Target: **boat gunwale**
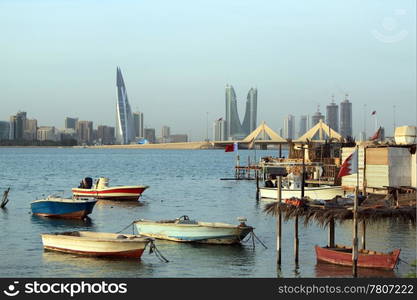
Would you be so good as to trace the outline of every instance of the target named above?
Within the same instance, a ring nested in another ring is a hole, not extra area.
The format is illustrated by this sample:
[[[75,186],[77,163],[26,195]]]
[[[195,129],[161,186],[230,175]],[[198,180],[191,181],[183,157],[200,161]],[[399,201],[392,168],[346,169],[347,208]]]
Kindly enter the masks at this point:
[[[141,185],[139,186],[116,186],[106,187],[102,189],[94,188],[87,189],[85,188],[72,188],[72,191],[76,190],[85,191],[99,191],[115,189],[130,189],[135,188],[146,189],[150,187],[147,185]]]
[[[103,231],[103,234],[113,234],[116,236],[113,238],[103,238],[83,236],[76,236],[63,234],[62,232],[57,232],[59,233],[45,233],[41,234],[41,237],[50,237],[61,238],[69,240],[80,240],[96,242],[105,242],[128,243],[136,243],[134,242],[148,243],[154,239],[152,238],[143,236],[143,235],[122,234],[108,233],[104,233]],[[128,237],[129,238],[125,239],[118,239],[115,237],[119,235],[123,235]],[[130,239],[129,237],[136,237],[137,238]],[[77,231],[81,233],[84,231]],[[66,233],[70,233],[72,232],[68,232]]]
[[[137,220],[133,221],[133,224],[141,224],[158,225],[169,226],[190,227],[203,227],[216,228],[239,229],[237,228],[244,229],[255,229],[254,227],[246,225],[246,226],[228,224],[226,223],[205,222],[199,222],[196,224],[180,224],[173,222],[160,223],[156,221],[148,220]],[[210,224],[222,224],[220,225],[208,225]]]
[[[337,190],[342,190],[343,192],[343,188],[340,186],[326,186],[324,187],[304,187],[306,188],[305,191],[311,191],[324,190],[328,190],[332,189]],[[271,190],[276,191],[277,189],[277,187],[260,187],[259,189]],[[294,189],[282,188],[282,191],[301,191],[301,188],[298,189]]]
[[[74,198],[66,198],[54,197],[50,197],[52,198],[38,199],[30,202],[30,204],[34,203],[45,202],[51,202],[70,203],[75,204],[88,203],[97,202],[98,200],[93,197],[88,197],[92,199]]]

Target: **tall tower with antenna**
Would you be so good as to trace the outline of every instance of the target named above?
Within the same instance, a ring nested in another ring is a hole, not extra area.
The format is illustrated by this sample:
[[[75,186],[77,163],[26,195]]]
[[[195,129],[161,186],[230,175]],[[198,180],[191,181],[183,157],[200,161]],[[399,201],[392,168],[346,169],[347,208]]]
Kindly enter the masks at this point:
[[[326,122],[328,126],[337,132],[339,132],[339,106],[335,103],[334,99],[334,95],[332,95],[332,100],[330,104],[326,106]]]
[[[348,99],[349,94],[345,94],[345,98],[340,104],[340,134],[344,137],[352,136],[352,104]]]

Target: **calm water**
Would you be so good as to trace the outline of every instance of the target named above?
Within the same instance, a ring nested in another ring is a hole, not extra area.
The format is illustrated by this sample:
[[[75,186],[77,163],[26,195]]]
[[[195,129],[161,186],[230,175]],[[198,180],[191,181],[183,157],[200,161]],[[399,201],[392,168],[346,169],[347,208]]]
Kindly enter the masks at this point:
[[[313,248],[315,244],[326,245],[326,231],[315,225],[300,228],[300,262],[297,268],[293,262],[293,221],[285,222],[283,230],[283,262],[281,271],[277,270],[275,263],[275,219],[263,213],[264,202],[255,202],[255,181],[222,181],[218,179],[233,176],[234,154],[221,151],[94,149],[72,149],[0,148],[0,192],[11,186],[10,200],[6,210],[0,210],[0,256],[1,261],[0,276],[23,277],[278,277],[319,277],[350,276],[350,268],[338,267],[326,264],[317,264]],[[153,254],[144,253],[141,261],[98,259],[44,251],[39,233],[74,230],[117,232],[136,219],[172,219],[186,214],[191,218],[203,221],[216,221],[237,224],[236,217],[243,216],[248,218],[248,224],[254,226],[257,236],[268,246],[267,250],[258,244],[254,251],[251,245],[231,246],[194,245],[163,241],[157,241],[158,248],[171,261],[167,263],[160,262]],[[142,204],[130,203],[99,202],[92,213],[90,222],[39,218],[30,214],[30,202],[52,193],[64,192],[68,196],[72,187],[77,186],[81,179],[86,176],[97,177],[101,176],[110,177],[110,185],[123,185],[146,184],[151,186],[143,195]],[[397,247],[402,248],[401,259],[409,263],[416,258],[416,229],[412,225],[384,222],[368,226],[367,241],[368,248],[381,251],[388,251]],[[363,276],[403,276],[410,271],[410,266],[401,262],[394,272],[360,270],[359,274]],[[351,244],[351,225],[347,223],[336,228],[336,242],[340,244]],[[255,152],[239,151],[244,162],[249,155],[253,158]],[[257,155],[276,155],[274,151],[257,151]]]

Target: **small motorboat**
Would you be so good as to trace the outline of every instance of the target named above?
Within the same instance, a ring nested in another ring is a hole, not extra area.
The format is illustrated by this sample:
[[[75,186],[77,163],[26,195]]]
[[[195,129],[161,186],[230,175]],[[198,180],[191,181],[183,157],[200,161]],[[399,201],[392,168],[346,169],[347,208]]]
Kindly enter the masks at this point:
[[[77,219],[84,219],[88,215],[92,213],[93,208],[97,201],[96,199],[92,198],[63,198],[55,195],[51,195],[44,199],[34,200],[36,201],[31,202],[31,209],[33,214],[36,215],[48,217],[62,218]]]
[[[239,243],[244,239],[246,235],[253,231],[253,227],[245,225],[246,218],[239,218],[240,224],[238,225],[234,225],[223,223],[199,222],[194,220],[190,220],[188,216],[183,216],[173,220],[163,220],[159,221],[141,220],[134,221],[134,224],[139,234],[150,237],[180,242],[191,242],[213,244],[235,244]]]
[[[92,178],[86,176],[81,182],[78,188],[73,188],[72,191],[74,197],[95,197],[96,199],[111,200],[124,200],[137,201],[141,195],[149,186],[144,185],[138,186],[119,186],[109,187],[109,179],[104,177],[98,178],[94,184]]]
[[[357,265],[358,267],[375,268],[391,270],[395,267],[398,262],[401,249],[396,249],[388,253],[384,253],[368,250],[362,249],[358,251],[358,260]],[[334,248],[315,246],[317,260],[339,265],[352,266],[352,248],[350,247],[336,245]]]
[[[42,241],[44,249],[75,254],[85,255],[89,256],[106,257],[133,258],[140,258],[148,243],[152,241],[152,239],[143,237],[138,235],[83,231],[74,231],[70,232],[65,232],[45,234],[41,234]]]

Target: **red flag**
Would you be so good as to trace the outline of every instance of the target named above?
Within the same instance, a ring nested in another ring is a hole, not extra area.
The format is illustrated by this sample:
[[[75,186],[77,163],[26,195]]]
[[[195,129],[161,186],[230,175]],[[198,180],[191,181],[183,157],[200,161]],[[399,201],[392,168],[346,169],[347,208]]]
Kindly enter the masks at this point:
[[[370,139],[370,140],[374,141],[380,139],[382,131],[382,129],[380,126],[379,128]]]
[[[371,115],[375,115],[376,114],[376,110],[374,110],[371,114]]]
[[[354,174],[358,172],[358,152],[355,150],[353,153],[348,156],[341,166],[341,167],[338,174],[338,178],[341,177]]]
[[[226,152],[234,152],[234,144],[228,144],[227,146],[226,144],[225,151]]]

